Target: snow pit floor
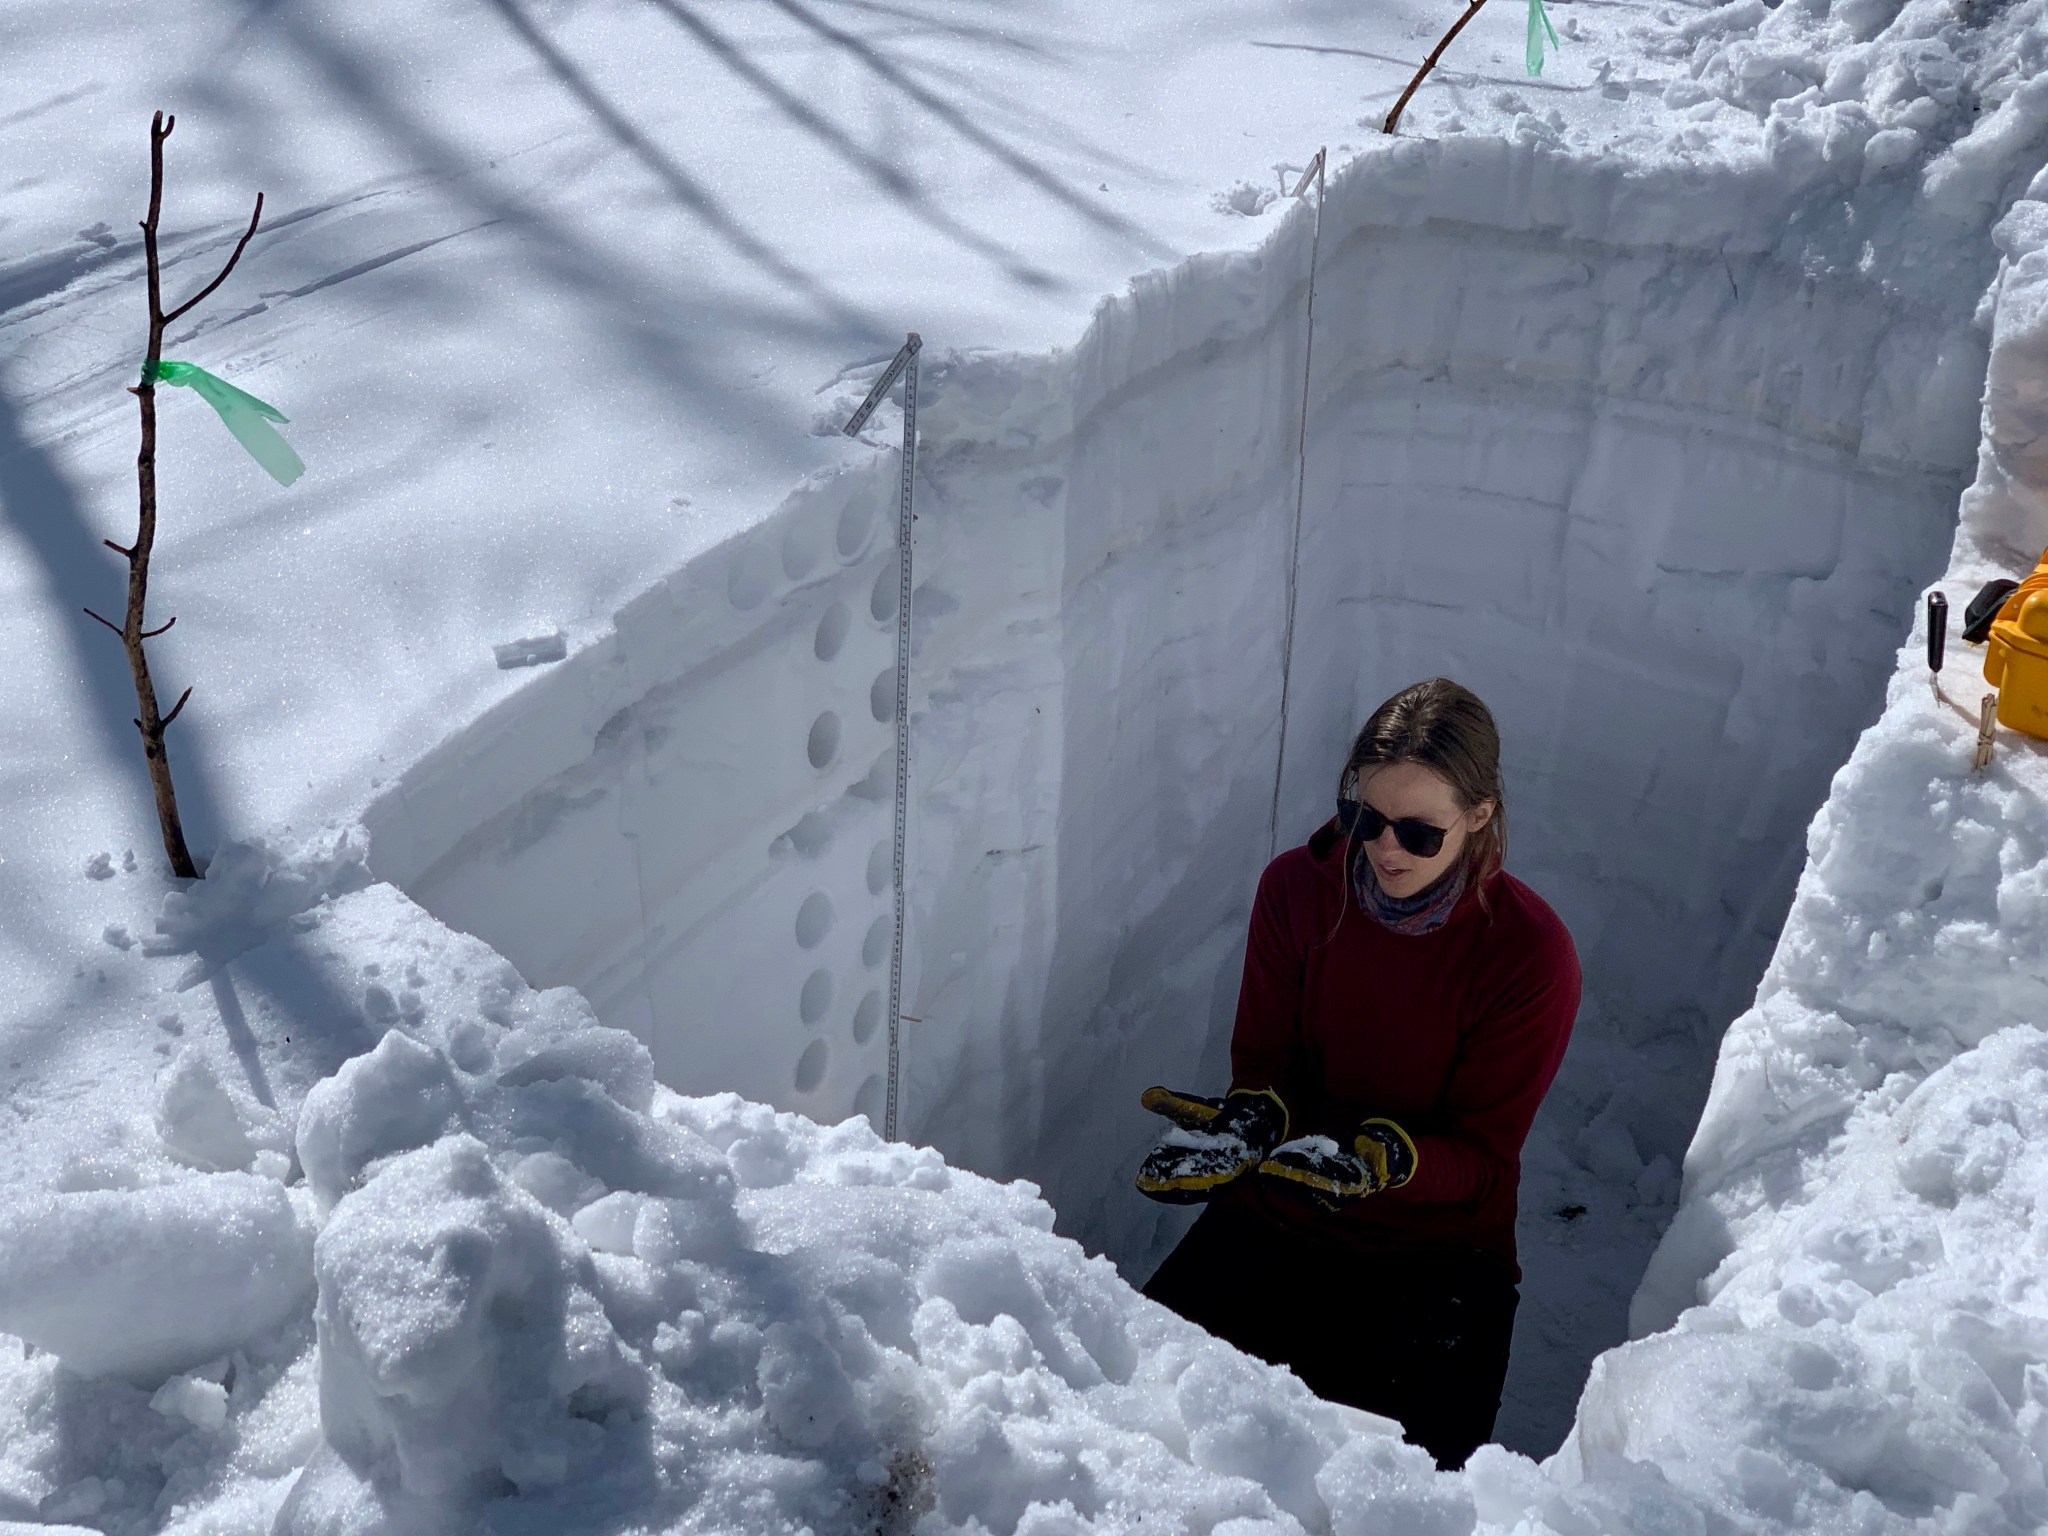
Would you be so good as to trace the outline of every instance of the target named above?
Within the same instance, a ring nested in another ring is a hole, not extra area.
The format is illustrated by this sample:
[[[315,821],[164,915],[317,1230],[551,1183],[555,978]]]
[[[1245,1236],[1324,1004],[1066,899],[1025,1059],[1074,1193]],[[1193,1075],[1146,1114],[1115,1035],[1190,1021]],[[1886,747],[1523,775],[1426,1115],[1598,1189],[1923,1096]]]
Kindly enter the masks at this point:
[[[1281,847],[1323,818],[1348,738],[1378,699],[1419,676],[1453,674],[1494,704],[1505,738],[1513,866],[1565,915],[1585,961],[1588,1002],[1568,1064],[1531,1142],[1525,1185],[1526,1294],[1501,1438],[1541,1455],[1563,1439],[1588,1363],[1624,1336],[1628,1298],[1666,1221],[1721,1029],[1748,1002],[1776,936],[1828,776],[1875,714],[1914,595],[1938,572],[1973,456],[1983,339],[1952,299],[1806,269],[1779,250],[1765,178],[1644,177],[1518,145],[1447,143],[1369,156],[1333,180],[1322,228]],[[903,1133],[965,1167],[1042,1187],[1066,1231],[1142,1279],[1182,1226],[1128,1187],[1153,1126],[1134,1104],[1150,1081],[1220,1087],[1249,896],[1269,849],[1311,223],[1304,212],[1253,255],[1193,261],[1105,304],[1078,346],[1043,358],[928,356],[921,386]],[[890,921],[896,454],[806,485],[758,528],[670,576],[619,614],[615,630],[422,759],[367,815],[373,866],[451,926],[483,936],[537,985],[574,985],[605,1021],[646,1041],[663,1082],[685,1092],[731,1090],[827,1121],[882,1114]]]

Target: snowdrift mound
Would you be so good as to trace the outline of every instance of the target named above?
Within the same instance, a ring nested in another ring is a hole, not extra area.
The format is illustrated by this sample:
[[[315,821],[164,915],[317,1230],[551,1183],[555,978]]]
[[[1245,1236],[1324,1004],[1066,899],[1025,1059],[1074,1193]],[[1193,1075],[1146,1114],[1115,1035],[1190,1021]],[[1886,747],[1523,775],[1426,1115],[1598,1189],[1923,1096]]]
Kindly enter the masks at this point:
[[[1613,1351],[1597,1360],[1561,1463],[1569,1475],[1618,1459],[1657,1463],[1669,1477],[1737,1509],[1777,1512],[1792,1529],[1854,1528],[1857,1522],[1949,1516],[1959,1529],[2039,1530],[2048,1519],[2043,1457],[2048,1455],[2048,1323],[2034,1278],[2044,1225],[2038,1203],[2048,1171],[2042,1111],[2048,1083],[2048,1033],[2030,1022],[2001,1030],[1917,1083],[1903,1072],[1834,1119],[1832,1136],[1807,1140],[1802,1168],[1781,1152],[1747,1171],[1743,1194],[1698,1200],[1662,1251],[1641,1305],[1656,1307],[1658,1281],[1689,1258],[1681,1232],[1733,1204],[1752,1204],[1765,1167],[1800,1190],[1769,1213],[1746,1210],[1747,1241],[1701,1292],[1713,1304],[1682,1314],[1675,1329]],[[1829,1021],[1789,1018],[1783,1004],[1774,1012],[1795,1039]],[[1702,1137],[1727,1124],[1717,1101]],[[1688,1385],[1679,1410],[1669,1383],[1683,1379]]]
[[[1134,1295],[1107,1262],[1058,1237],[1037,1191],[950,1169],[933,1151],[883,1143],[859,1120],[828,1128],[727,1095],[688,1100],[656,1086],[647,1050],[564,990],[532,993],[481,942],[447,932],[385,885],[304,910],[291,938],[358,1002],[355,1023],[373,1042],[280,1111],[294,1126],[295,1160],[275,1176],[198,1172],[137,1154],[134,1189],[37,1196],[1,1213],[0,1326],[40,1346],[0,1355],[0,1517],[89,1518],[95,1528],[298,1533],[580,1529],[909,1531],[928,1515],[942,1528],[1039,1534],[1160,1522],[1273,1533],[1351,1528],[1331,1514],[1378,1489],[1379,1508],[1470,1530],[1472,1499],[1381,1421],[1330,1404]],[[333,1047],[301,1029],[262,1043],[285,1060]],[[381,1019],[386,977],[402,977],[403,1018]],[[291,885],[319,872],[261,855]]]
[[[257,1019],[258,1047],[272,1064],[290,1153],[252,1174],[189,1167],[160,1104],[136,1109],[127,1158],[92,1165],[106,1188],[16,1199],[1,1213],[0,1326],[39,1345],[0,1349],[0,1518],[193,1533],[434,1532],[618,1529],[963,1533],[1044,1536],[1154,1526],[1252,1536],[1758,1530],[2029,1530],[2044,1516],[2041,1336],[2032,1297],[2048,1034],[2007,1027],[1915,1088],[1898,1079],[1862,1107],[1776,1232],[1751,1231],[1714,1304],[1599,1362],[1566,1453],[1547,1466],[1489,1447],[1460,1475],[1439,1474],[1383,1422],[1316,1400],[1291,1376],[1248,1359],[1137,1296],[1108,1263],[1058,1235],[1036,1190],[949,1168],[933,1150],[884,1143],[859,1119],[828,1127],[727,1094],[685,1099],[656,1084],[648,1052],[565,988],[535,993],[478,940],[450,932],[386,884],[357,889],[345,863],[244,849],[237,857],[278,872],[290,917],[223,925],[262,938],[231,963],[259,975],[288,946],[342,1009],[317,1022],[305,1007]],[[65,1255],[95,1255],[94,1283],[60,1288],[50,1268]],[[184,1054],[164,1069],[166,1103],[193,1073]],[[245,1136],[264,1124],[221,1091]],[[207,1333],[176,1325],[205,1298]],[[234,1213],[278,1209],[269,1226]]]

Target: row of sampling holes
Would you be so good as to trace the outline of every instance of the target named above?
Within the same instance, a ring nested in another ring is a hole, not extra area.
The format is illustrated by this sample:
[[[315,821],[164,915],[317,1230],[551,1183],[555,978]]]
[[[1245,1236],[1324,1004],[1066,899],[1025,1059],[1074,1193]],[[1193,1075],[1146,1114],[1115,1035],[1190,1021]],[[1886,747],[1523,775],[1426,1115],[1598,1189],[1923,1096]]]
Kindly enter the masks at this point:
[[[728,597],[735,608],[745,612],[759,605],[776,589],[776,560],[763,545],[755,544],[739,553],[727,576]],[[873,506],[857,501],[841,512],[837,545],[842,560],[850,566],[864,556],[877,520]],[[869,600],[870,611],[877,624],[894,622],[899,604],[898,562],[892,551],[876,578]],[[793,527],[784,537],[780,575],[792,582],[805,578],[815,566],[821,553],[813,547],[803,528]]]
[[[800,949],[811,950],[821,945],[834,927],[835,913],[831,898],[823,891],[812,891],[799,906],[795,922],[795,937]],[[806,979],[799,995],[799,1016],[806,1026],[816,1028],[830,1011],[835,989],[834,975],[828,968],[818,967]],[[890,956],[894,938],[893,912],[876,916],[863,938],[861,958],[864,968],[877,971]],[[829,1044],[823,1038],[811,1041],[800,1057],[793,1082],[798,1092],[811,1093],[822,1083],[830,1060]],[[854,1011],[851,1032],[855,1045],[864,1045],[872,1039],[881,1025],[886,1006],[880,989],[869,988]],[[878,842],[869,857],[866,882],[871,895],[879,895],[888,888],[893,871],[893,843]]]
[[[756,607],[776,589],[778,575],[791,583],[806,578],[824,558],[825,530],[812,518],[793,519],[783,536],[778,557],[767,548],[765,541],[755,541],[739,552],[727,575],[728,599],[741,612]],[[866,497],[856,497],[841,509],[832,541],[842,563],[850,565],[865,555],[880,520],[877,505]]]
[[[811,725],[806,744],[807,759],[815,770],[824,771],[837,760],[844,733],[840,714],[830,709],[820,712]],[[820,662],[829,662],[839,654],[852,627],[851,611],[843,601],[833,601],[821,616],[814,636],[813,653]],[[894,720],[896,705],[896,670],[893,664],[877,673],[869,689],[870,714],[876,723],[885,724]],[[877,623],[892,622],[897,608],[896,562],[892,559],[877,580],[870,606]]]
[[[817,949],[833,929],[835,912],[829,895],[815,890],[800,905],[795,922],[795,938],[801,950]],[[852,611],[845,602],[835,600],[824,609],[813,636],[813,655],[823,664],[835,660],[853,629]],[[836,762],[844,735],[841,717],[829,708],[814,718],[805,748],[811,767],[822,772]],[[891,556],[876,575],[867,603],[876,625],[894,624],[900,607],[900,562]],[[806,1026],[816,1028],[830,1010],[836,985],[831,970],[820,967],[807,976],[799,996],[799,1016]],[[864,551],[874,525],[873,510],[857,503],[842,511],[836,544],[843,559],[854,560]],[[732,593],[736,606],[751,607],[765,597],[772,580],[761,555],[735,566]],[[828,1042],[821,1037],[808,1043],[795,1066],[794,1089],[811,1094],[823,1083],[832,1056]],[[894,936],[893,914],[882,914],[871,923],[862,945],[862,963],[869,971],[877,969],[889,958]],[[855,1045],[865,1045],[878,1032],[886,1006],[880,989],[866,991],[853,1015],[851,1034]],[[879,672],[870,687],[870,713],[878,724],[892,722],[896,711],[896,670],[893,664]],[[871,896],[887,891],[893,871],[893,843],[877,843],[867,864],[866,883]],[[783,571],[791,580],[800,579],[816,561],[793,528],[783,544]],[[876,1122],[881,1110],[881,1079],[870,1073],[855,1094],[853,1109]]]

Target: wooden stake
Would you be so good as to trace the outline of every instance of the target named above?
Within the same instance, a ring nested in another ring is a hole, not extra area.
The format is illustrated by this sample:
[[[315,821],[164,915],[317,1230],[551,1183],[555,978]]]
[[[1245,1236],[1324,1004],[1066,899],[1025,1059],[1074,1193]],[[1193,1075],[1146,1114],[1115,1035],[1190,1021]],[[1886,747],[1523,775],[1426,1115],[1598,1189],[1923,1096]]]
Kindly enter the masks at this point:
[[[1980,771],[1990,763],[1994,750],[1996,709],[1998,696],[1996,691],[1984,693],[1980,705],[1977,741],[1972,765],[1973,771]]]

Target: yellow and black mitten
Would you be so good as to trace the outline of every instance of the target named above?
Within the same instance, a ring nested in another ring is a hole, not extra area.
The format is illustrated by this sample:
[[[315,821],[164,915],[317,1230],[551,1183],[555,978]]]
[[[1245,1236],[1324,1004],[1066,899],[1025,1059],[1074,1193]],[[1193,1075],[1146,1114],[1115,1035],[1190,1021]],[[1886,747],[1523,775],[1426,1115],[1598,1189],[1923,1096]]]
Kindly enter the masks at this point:
[[[1192,1094],[1155,1085],[1145,1090],[1141,1097],[1141,1106],[1183,1128],[1200,1129],[1207,1127],[1223,1108],[1224,1098]]]
[[[1286,1137],[1289,1116],[1278,1094],[1269,1089],[1238,1089],[1219,1101],[1153,1087],[1140,1098],[1144,1107],[1174,1122],[1140,1167],[1135,1184],[1143,1195],[1168,1203],[1194,1203],[1207,1200],[1215,1191],[1259,1165]]]
[[[1279,1145],[1258,1165],[1259,1173],[1294,1184],[1330,1207],[1405,1184],[1416,1172],[1418,1157],[1413,1140],[1396,1122],[1382,1118],[1365,1120],[1354,1135],[1349,1150],[1327,1136],[1308,1135]]]

